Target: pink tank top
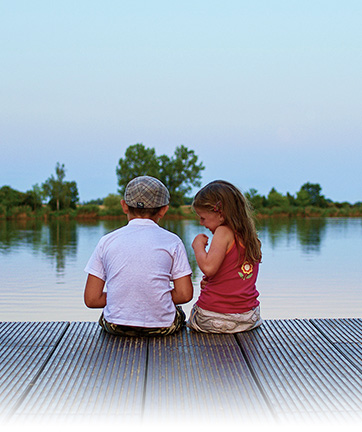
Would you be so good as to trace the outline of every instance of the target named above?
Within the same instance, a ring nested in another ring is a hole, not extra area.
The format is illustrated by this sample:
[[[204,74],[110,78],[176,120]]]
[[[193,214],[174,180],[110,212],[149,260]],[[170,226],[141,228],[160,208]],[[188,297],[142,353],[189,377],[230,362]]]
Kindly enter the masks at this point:
[[[253,264],[245,261],[245,248],[241,245],[241,259],[242,265],[237,265],[238,261],[238,249],[234,240],[232,245],[227,252],[223,262],[217,273],[213,276],[208,278],[205,288],[201,290],[200,296],[197,301],[197,305],[203,309],[220,313],[241,313],[249,311],[259,305],[257,298],[260,295],[256,289],[256,283],[259,267],[259,263]]]

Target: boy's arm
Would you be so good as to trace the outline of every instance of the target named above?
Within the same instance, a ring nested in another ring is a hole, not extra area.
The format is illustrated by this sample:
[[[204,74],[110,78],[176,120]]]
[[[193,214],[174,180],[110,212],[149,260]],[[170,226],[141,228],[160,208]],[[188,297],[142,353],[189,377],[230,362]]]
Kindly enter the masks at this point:
[[[87,307],[92,308],[102,308],[106,306],[106,292],[103,291],[105,283],[102,279],[90,274],[88,274],[87,280],[84,293],[84,301]]]
[[[191,279],[191,274],[186,276],[182,277],[173,281],[174,285],[174,289],[171,291],[172,299],[175,305],[180,304],[186,303],[192,300],[193,296],[193,285]]]

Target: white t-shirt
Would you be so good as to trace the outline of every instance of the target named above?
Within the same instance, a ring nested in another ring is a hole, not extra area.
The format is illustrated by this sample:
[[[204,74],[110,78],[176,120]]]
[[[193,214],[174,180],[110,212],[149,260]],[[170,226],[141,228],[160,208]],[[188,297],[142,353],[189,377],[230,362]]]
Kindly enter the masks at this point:
[[[131,220],[127,225],[102,237],[86,266],[84,271],[106,281],[107,303],[103,311],[105,319],[110,323],[133,326],[146,327],[168,327],[173,323],[175,316],[175,306],[172,300],[171,293],[172,288],[170,281],[192,274],[184,245],[178,236],[162,228],[156,223],[150,219],[135,218]]]

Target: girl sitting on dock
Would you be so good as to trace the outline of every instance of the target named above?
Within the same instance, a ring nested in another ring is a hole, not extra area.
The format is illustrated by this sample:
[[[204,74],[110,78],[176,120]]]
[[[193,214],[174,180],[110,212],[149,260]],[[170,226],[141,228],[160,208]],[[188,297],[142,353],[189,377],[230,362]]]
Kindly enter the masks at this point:
[[[187,324],[190,328],[200,332],[221,333],[232,333],[250,330],[258,326],[262,323],[256,286],[259,264],[261,260],[261,243],[258,238],[248,202],[241,192],[231,183],[221,180],[216,180],[203,187],[195,196],[192,206],[199,217],[200,223],[212,232],[213,236],[209,249],[207,252],[208,238],[205,234],[197,235],[192,244],[197,262],[204,275],[201,284],[201,293],[196,303],[193,307]]]

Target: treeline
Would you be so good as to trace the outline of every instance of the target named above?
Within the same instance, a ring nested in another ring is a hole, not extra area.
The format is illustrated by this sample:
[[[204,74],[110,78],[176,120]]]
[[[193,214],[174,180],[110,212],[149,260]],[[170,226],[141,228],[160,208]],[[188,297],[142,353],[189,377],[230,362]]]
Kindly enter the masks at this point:
[[[11,218],[17,218],[30,216],[43,217],[53,216],[90,217],[119,215],[123,214],[120,201],[127,183],[136,176],[147,175],[156,177],[162,181],[168,189],[171,197],[169,214],[182,214],[181,207],[187,200],[186,196],[190,193],[193,187],[199,187],[201,183],[201,171],[205,169],[202,163],[198,162],[198,157],[193,151],[182,145],[176,148],[174,154],[170,157],[166,155],[157,156],[154,148],[147,148],[141,142],[128,147],[123,158],[120,158],[116,170],[118,181],[118,194],[109,194],[106,198],[94,200],[87,203],[79,204],[79,195],[76,181],[65,181],[65,169],[64,164],[57,163],[55,170],[55,175],[51,175],[42,185],[36,185],[26,192],[20,192],[8,186],[0,187],[0,217]]]
[[[307,182],[301,186],[300,190],[294,195],[290,194],[289,192],[285,195],[272,188],[267,196],[260,195],[256,189],[251,189],[245,193],[253,208],[256,214],[262,216],[278,216],[282,215],[289,216],[314,216],[325,217],[362,216],[362,201],[352,204],[346,201],[342,202],[334,202],[321,194],[322,188],[318,183],[313,183]]]
[[[64,164],[57,163],[55,170],[55,176],[52,175],[45,181],[41,185],[37,184],[33,186],[30,190],[23,192],[14,189],[9,186],[4,186],[0,188],[0,217],[11,218],[16,218],[30,216],[45,217],[53,213],[76,211],[79,200],[78,188],[75,181],[65,181],[65,169]]]
[[[20,192],[8,186],[0,187],[0,217],[11,219],[25,217],[45,217],[64,216],[78,218],[92,218],[122,216],[123,212],[120,204],[121,194],[110,194],[104,198],[99,198],[80,204],[75,200],[76,185],[71,182],[66,187],[69,193],[66,199],[60,195],[58,197],[51,195],[47,203],[43,204],[44,196],[43,187],[36,186],[26,192]],[[295,195],[289,193],[285,195],[272,188],[267,196],[262,195],[255,189],[251,189],[245,193],[256,215],[261,217],[266,216],[288,216],[353,217],[362,216],[362,203],[358,202],[354,204],[347,202],[335,202],[324,197],[321,193],[322,188],[319,184],[305,183]],[[171,207],[169,211],[169,215],[188,216],[193,214],[184,207],[191,204],[193,198],[185,196],[182,202],[183,206]],[[74,197],[73,201],[70,196]]]
[[[154,148],[147,148],[142,144],[138,143],[127,148],[124,157],[120,159],[116,169],[118,181],[118,194],[110,194],[106,197],[96,199],[80,204],[77,185],[75,181],[66,181],[64,164],[57,163],[55,169],[55,175],[52,175],[40,185],[36,184],[29,191],[21,192],[7,186],[0,187],[0,218],[45,217],[62,216],[84,218],[106,217],[123,215],[120,201],[127,183],[133,178],[140,175],[149,175],[159,178],[170,191],[171,199],[168,215],[190,216],[191,212],[183,207],[191,204],[192,200],[190,193],[193,188],[201,186],[201,173],[205,168],[193,151],[183,146],[176,147],[174,154],[170,157],[165,155],[157,156]],[[267,216],[281,215],[290,216],[362,216],[362,203],[334,202],[321,194],[322,188],[318,183],[307,183],[302,185],[299,191],[294,196],[288,192],[285,196],[273,187],[267,196],[260,195],[256,189],[251,189],[245,193],[251,204],[257,216]]]

